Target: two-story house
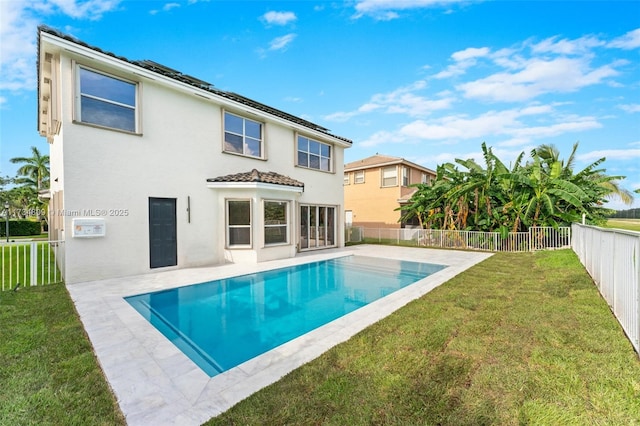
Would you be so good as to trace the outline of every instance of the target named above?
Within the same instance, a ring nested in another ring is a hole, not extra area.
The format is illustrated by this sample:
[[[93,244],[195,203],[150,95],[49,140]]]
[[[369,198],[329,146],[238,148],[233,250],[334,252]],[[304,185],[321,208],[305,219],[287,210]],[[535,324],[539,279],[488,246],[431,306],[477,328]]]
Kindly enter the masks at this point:
[[[345,220],[348,225],[376,228],[400,228],[418,226],[413,222],[401,222],[402,211],[396,210],[408,201],[417,189],[409,185],[420,183],[427,183],[436,177],[436,172],[402,158],[375,154],[376,155],[345,164],[344,169],[344,182]]]
[[[343,170],[344,150],[352,145],[350,140],[332,134],[324,127],[231,92],[219,90],[211,84],[149,60],[134,61],[107,52],[42,25],[38,32],[38,131],[50,144],[50,239],[63,241],[58,262],[67,283],[146,273],[153,271],[234,262],[254,262],[295,256],[300,251],[344,246]]]

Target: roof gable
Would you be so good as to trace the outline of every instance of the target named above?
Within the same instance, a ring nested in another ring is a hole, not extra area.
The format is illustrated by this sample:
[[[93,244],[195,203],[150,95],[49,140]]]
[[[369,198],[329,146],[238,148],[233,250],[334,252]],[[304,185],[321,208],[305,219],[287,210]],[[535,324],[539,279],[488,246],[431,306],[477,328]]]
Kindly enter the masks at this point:
[[[345,164],[344,168],[345,172],[349,171],[366,169],[401,164],[409,166],[431,174],[436,174],[435,171],[419,165],[400,157],[389,156],[376,154],[372,156],[359,160]]]

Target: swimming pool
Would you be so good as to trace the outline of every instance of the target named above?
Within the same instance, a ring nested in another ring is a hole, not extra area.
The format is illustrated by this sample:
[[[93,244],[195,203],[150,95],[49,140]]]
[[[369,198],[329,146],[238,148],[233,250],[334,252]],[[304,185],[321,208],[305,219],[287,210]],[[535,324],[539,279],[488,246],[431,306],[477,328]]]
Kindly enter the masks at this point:
[[[359,308],[424,278],[444,268],[443,265],[353,255],[342,257],[161,291],[126,297],[126,301],[211,377],[227,370]]]

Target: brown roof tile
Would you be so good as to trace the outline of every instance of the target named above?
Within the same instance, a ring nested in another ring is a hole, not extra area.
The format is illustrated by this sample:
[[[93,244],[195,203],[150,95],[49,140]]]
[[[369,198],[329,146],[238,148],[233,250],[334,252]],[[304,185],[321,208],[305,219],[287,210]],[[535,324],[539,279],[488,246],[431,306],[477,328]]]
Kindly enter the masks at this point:
[[[253,182],[260,183],[265,183],[304,188],[304,183],[283,175],[273,172],[261,172],[254,168],[251,172],[239,173],[216,177],[207,179],[207,182],[238,182],[249,183]]]

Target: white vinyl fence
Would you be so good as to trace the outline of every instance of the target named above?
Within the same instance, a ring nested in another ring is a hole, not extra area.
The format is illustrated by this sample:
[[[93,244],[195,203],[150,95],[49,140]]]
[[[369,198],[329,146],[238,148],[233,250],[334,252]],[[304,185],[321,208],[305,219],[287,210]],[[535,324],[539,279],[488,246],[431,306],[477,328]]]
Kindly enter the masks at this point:
[[[607,302],[630,340],[636,352],[640,355],[640,232],[601,228],[587,225],[573,224],[572,229],[573,235],[572,248],[593,279],[603,297]]]
[[[416,246],[423,246],[439,248],[453,248],[491,251],[526,252],[545,249],[571,248],[571,228],[567,227],[554,228],[550,227],[531,227],[528,232],[509,233],[505,239],[497,232],[462,231],[452,230],[371,228],[357,227],[347,227],[345,234],[345,241],[355,243],[360,242],[381,243]]]
[[[63,252],[63,241],[18,241],[14,242],[0,242],[0,269],[1,291],[13,290],[21,286],[32,286],[56,283],[62,281],[62,275],[58,269],[56,259],[59,259]]]

